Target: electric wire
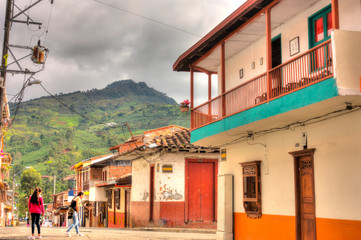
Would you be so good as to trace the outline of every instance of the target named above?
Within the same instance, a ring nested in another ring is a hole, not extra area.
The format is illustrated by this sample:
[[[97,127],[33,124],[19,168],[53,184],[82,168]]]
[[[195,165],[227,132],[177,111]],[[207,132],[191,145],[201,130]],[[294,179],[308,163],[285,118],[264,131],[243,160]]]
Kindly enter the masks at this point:
[[[121,11],[125,12],[144,19],[167,27],[184,33],[200,38],[202,37],[200,36],[190,32],[168,24],[162,22],[142,15],[125,9],[123,9],[114,5],[98,0],[92,0],[98,3],[115,9]]]
[[[152,161],[148,160],[145,156],[141,154],[139,149],[141,148],[139,147],[138,147],[136,142],[134,138],[131,138],[131,139],[134,143],[136,147],[136,148],[133,147],[129,142],[129,141],[124,142],[127,143],[130,148],[140,157],[144,159],[149,164],[151,164]],[[154,161],[159,159],[165,154],[164,151],[161,150],[159,154],[154,160]],[[126,139],[127,137],[124,132],[124,129],[122,128],[123,135]],[[123,126],[125,126],[124,124]]]
[[[54,5],[52,1],[51,2],[51,7],[49,15],[47,24],[46,29],[44,40],[44,45],[46,44],[47,36],[49,31],[50,23],[52,18],[53,10],[53,5]]]
[[[341,116],[347,114],[352,113],[356,111],[361,110],[361,105],[356,105],[351,107],[351,109],[347,108],[337,110],[321,115],[307,119],[303,121],[299,121],[295,122],[279,127],[272,128],[258,131],[254,132],[250,132],[239,137],[229,142],[219,145],[214,145],[211,147],[223,147],[227,145],[233,144],[246,140],[248,144],[253,145],[253,144],[248,142],[250,137],[257,137],[272,133],[291,129],[292,131],[292,127],[297,128],[297,127],[309,125],[324,121],[330,119]],[[255,144],[259,144],[264,145],[261,143],[253,143]]]
[[[58,102],[63,106],[69,110],[73,113],[76,114],[89,121],[94,122],[93,120],[82,114],[70,107],[59,99],[52,94],[40,83],[40,85],[43,89],[50,97],[54,99]]]

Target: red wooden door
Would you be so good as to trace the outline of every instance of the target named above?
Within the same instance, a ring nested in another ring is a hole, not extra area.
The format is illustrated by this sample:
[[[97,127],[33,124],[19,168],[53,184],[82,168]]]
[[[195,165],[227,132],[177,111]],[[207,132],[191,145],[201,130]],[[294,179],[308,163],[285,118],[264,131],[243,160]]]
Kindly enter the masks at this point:
[[[189,222],[209,222],[214,221],[215,217],[215,183],[214,174],[215,168],[214,163],[204,163],[190,162],[188,166],[188,204]]]
[[[315,240],[316,238],[315,208],[314,183],[313,162],[312,156],[303,156],[299,158],[299,192],[300,216],[299,214],[301,240]]]

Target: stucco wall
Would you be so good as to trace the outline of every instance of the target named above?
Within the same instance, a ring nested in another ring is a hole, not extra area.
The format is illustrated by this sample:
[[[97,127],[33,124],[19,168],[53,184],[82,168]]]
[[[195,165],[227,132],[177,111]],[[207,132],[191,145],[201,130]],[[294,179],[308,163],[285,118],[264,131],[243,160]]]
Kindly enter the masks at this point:
[[[337,85],[340,89],[340,95],[347,95],[360,94],[361,60],[361,50],[360,46],[361,40],[361,32],[340,30],[336,30],[333,34],[333,43],[335,64],[335,70]]]
[[[184,171],[185,161],[183,155],[169,154],[161,161],[155,164],[155,201],[184,201],[184,189],[185,183],[184,185],[185,180]],[[162,166],[163,164],[173,165],[173,173],[166,173],[162,172]]]
[[[105,190],[105,188],[103,187],[91,187],[89,191],[89,201],[107,201]]]
[[[142,159],[138,159],[140,160],[136,160],[132,161],[132,186],[131,197],[131,201],[149,201],[149,180],[150,178],[149,163]]]
[[[361,31],[361,1],[357,0],[344,0],[342,1],[338,1],[339,7],[339,19],[340,29],[342,30]]]
[[[327,218],[357,220],[361,220],[361,207],[360,203],[361,195],[361,178],[359,172],[361,168],[361,128],[359,123],[361,118],[361,110],[346,115],[291,130],[278,132],[259,137],[249,143],[263,143],[266,147],[259,144],[252,145],[242,142],[227,147],[227,161],[219,163],[220,174],[234,174],[234,211],[243,213],[242,196],[242,176],[240,162],[262,160],[261,168],[262,186],[262,214],[295,216],[295,202],[293,157],[287,152],[301,150],[301,147],[295,147],[295,143],[301,143],[302,133],[306,131],[308,138],[308,148],[316,148],[314,158],[316,218]]]

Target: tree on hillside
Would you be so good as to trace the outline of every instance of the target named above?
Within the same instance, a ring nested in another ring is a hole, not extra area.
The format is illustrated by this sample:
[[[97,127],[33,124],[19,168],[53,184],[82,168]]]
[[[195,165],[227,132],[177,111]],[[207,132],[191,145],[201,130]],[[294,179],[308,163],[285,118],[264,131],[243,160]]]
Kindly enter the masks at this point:
[[[27,169],[22,173],[20,182],[21,184],[21,189],[23,193],[25,193],[26,196],[30,196],[36,187],[40,187],[42,183],[41,174],[36,170],[32,168],[28,169]]]
[[[18,215],[21,216],[25,216],[25,212],[29,210],[27,206],[29,197],[33,192],[35,188],[36,187],[40,187],[42,182],[41,175],[38,171],[32,168],[23,171],[20,181],[20,188],[21,192],[19,198],[18,211]]]

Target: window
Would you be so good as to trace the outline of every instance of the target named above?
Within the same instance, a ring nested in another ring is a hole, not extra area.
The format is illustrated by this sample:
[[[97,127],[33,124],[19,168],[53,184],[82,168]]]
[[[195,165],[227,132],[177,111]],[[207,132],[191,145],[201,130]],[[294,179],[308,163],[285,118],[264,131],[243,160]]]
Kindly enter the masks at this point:
[[[321,44],[326,41],[330,39],[332,28],[332,21],[331,4],[309,17],[309,47],[312,48]],[[316,72],[317,74],[328,75],[331,70],[327,68],[332,65],[331,50],[330,45],[325,45],[313,51],[309,56],[310,62],[310,68],[311,72]]]
[[[108,208],[112,208],[112,191],[110,188],[107,192],[108,202]]]
[[[115,204],[117,209],[120,209],[120,189],[116,190],[115,190],[114,194],[115,192]]]
[[[246,213],[248,217],[253,218],[260,218],[262,214],[261,203],[261,180],[260,167],[261,161],[254,161],[250,162],[241,163],[242,168],[243,180],[243,205]]]
[[[332,27],[332,19],[331,6],[327,6],[316,13],[309,17],[309,40],[310,48],[312,48],[325,41],[329,39],[330,39]]]
[[[102,181],[107,181],[107,171],[103,171],[102,174]]]

